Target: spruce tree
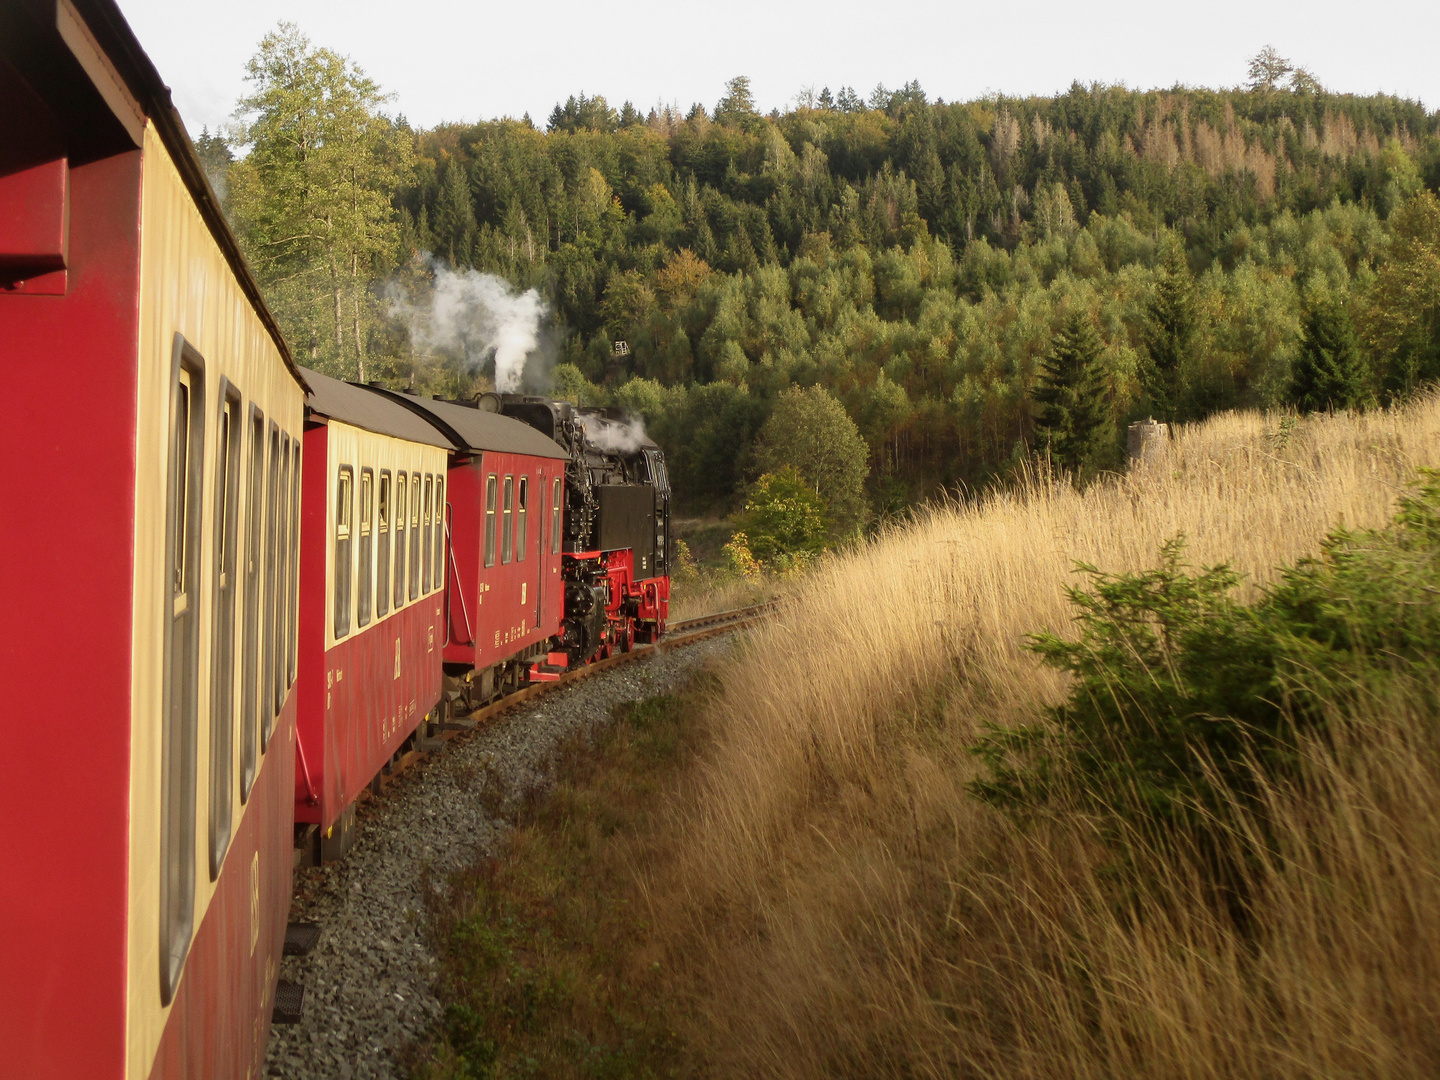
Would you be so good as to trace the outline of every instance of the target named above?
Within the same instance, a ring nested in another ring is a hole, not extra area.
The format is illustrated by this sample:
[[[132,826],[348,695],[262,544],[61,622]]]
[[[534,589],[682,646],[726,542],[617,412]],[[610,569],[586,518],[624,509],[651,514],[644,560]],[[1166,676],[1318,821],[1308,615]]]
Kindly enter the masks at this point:
[[[470,185],[465,166],[457,157],[447,162],[441,183],[440,196],[433,225],[439,251],[455,268],[470,266],[476,222],[471,196]]]
[[[1305,312],[1300,349],[1293,371],[1291,399],[1301,412],[1349,408],[1359,404],[1363,394],[1363,367],[1355,342],[1349,313],[1343,304],[1331,298],[1322,298],[1309,303]]]
[[[1079,471],[1103,445],[1110,420],[1106,398],[1107,390],[1101,357],[1104,346],[1094,322],[1086,312],[1074,312],[1055,336],[1049,353],[1043,362],[1039,381],[1031,396],[1040,407],[1036,416],[1037,432],[1054,462],[1063,468]]]
[[[1182,364],[1190,351],[1196,327],[1192,280],[1182,247],[1177,244],[1170,246],[1147,308],[1143,338],[1149,361],[1144,380],[1156,412],[1169,423],[1175,421],[1179,408]]]
[[[218,132],[211,134],[207,127],[202,128],[202,133],[194,142],[197,157],[207,178],[218,197],[224,202],[228,193],[228,170],[234,160],[234,156],[225,138]]]

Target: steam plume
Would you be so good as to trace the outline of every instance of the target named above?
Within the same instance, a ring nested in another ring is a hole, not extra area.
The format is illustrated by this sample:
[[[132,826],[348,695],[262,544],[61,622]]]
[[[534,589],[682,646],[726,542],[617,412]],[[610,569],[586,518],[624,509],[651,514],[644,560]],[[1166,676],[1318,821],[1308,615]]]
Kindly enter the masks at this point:
[[[591,415],[579,416],[587,440],[600,449],[611,452],[632,453],[640,448],[645,438],[644,419],[635,418],[623,423]]]
[[[406,321],[413,348],[422,351],[434,351],[456,356],[471,370],[477,370],[493,350],[495,366],[495,388],[502,393],[519,391],[527,357],[539,348],[541,320],[547,312],[546,304],[534,288],[520,293],[500,277],[470,269],[458,273],[428,254],[425,259],[434,277],[427,296],[392,298],[391,314]]]

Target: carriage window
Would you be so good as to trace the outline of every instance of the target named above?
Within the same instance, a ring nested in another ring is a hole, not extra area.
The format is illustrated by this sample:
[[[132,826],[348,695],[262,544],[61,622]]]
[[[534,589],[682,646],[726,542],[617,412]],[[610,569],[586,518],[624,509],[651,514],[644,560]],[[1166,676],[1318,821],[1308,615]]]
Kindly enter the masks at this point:
[[[265,581],[265,590],[262,602],[263,633],[262,660],[260,750],[266,752],[273,727],[274,712],[272,695],[275,682],[277,587],[277,527],[279,514],[280,476],[281,469],[279,429],[273,420],[269,424],[269,447],[266,477],[266,521],[263,554]]]
[[[517,530],[518,534],[517,545],[517,556],[520,561],[524,560],[526,556],[528,529],[528,515],[527,511],[528,497],[528,478],[522,476],[518,483]]]
[[[551,552],[556,553],[560,552],[562,517],[562,480],[557,476],[553,481],[552,490],[551,513]]]
[[[214,550],[216,567],[212,657],[213,661],[210,752],[210,878],[216,881],[231,835],[232,813],[232,757],[234,702],[236,595],[240,585],[237,569],[237,540],[240,481],[240,451],[241,443],[240,396],[234,388],[224,383],[217,444]]]
[[[514,481],[512,476],[506,476],[504,480],[504,492],[501,529],[501,564],[507,564],[512,560],[513,542],[513,523]]]
[[[300,552],[300,506],[301,444],[299,439],[293,439],[292,444],[292,461],[290,491],[290,548],[289,597],[285,618],[287,638],[288,685],[293,685],[296,677],[298,658],[298,583]]]
[[[261,697],[259,691],[261,594],[263,563],[261,545],[263,536],[265,456],[265,419],[263,413],[252,405],[250,428],[250,462],[246,512],[246,540],[244,560],[244,636],[242,647],[241,759],[240,765],[241,800],[247,800],[255,778]]]
[[[203,360],[177,333],[173,363],[166,523],[168,558],[166,620],[164,640],[164,696],[161,738],[160,932],[160,984],[162,1003],[169,1004],[178,982],[193,931],[194,910],[199,658],[199,580],[203,487],[204,411]]]
[[[338,471],[336,488],[334,556],[333,564],[334,636],[337,640],[350,632],[351,542],[353,504],[353,469],[349,466],[341,466]]]
[[[411,600],[417,599],[419,595],[421,550],[422,536],[420,531],[421,519],[420,509],[422,492],[420,474],[412,472],[410,487],[410,546],[409,569],[409,596]]]
[[[405,604],[406,541],[407,537],[407,474],[402,471],[397,473],[394,504],[394,541],[395,547],[394,570],[394,607],[397,611]]]
[[[358,525],[359,531],[357,559],[358,564],[357,623],[362,627],[368,624],[371,618],[372,550],[372,523],[374,478],[372,468],[363,468],[361,472],[359,517]]]
[[[434,505],[435,532],[434,539],[434,556],[432,588],[441,588],[445,582],[446,522],[444,495],[444,476],[437,476],[435,482]]]
[[[485,511],[484,562],[485,568],[495,565],[496,543],[497,476],[492,474],[487,477]]]
[[[427,473],[424,480],[424,495],[422,505],[424,548],[422,578],[422,591],[429,591],[432,574],[433,537],[432,504],[433,476]]]
[[[276,538],[274,546],[276,571],[276,584],[272,614],[274,624],[273,697],[273,713],[277,717],[283,708],[285,693],[287,687],[289,614],[286,602],[289,590],[289,540],[290,436],[282,433],[279,444],[279,478],[276,502]]]
[[[376,604],[378,617],[384,617],[389,609],[390,565],[391,474],[388,470],[382,470],[379,481],[377,513],[376,566]]]

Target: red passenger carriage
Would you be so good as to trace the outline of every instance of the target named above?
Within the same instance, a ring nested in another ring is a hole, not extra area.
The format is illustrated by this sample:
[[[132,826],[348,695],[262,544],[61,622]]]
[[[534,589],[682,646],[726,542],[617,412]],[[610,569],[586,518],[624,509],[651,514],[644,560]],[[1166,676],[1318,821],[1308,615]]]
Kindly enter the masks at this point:
[[[0,1071],[8,1080],[257,1076],[262,1065],[291,889],[298,516],[304,386],[225,225],[164,86],[110,0],[5,0],[0,6],[0,448],[5,463],[0,545],[8,572],[0,634],[0,751],[11,765],[0,793]],[[81,702],[82,721],[56,724],[67,703]]]
[[[451,536],[446,598],[444,657],[447,669],[462,681],[467,704],[479,704],[524,682],[527,662],[548,654],[551,640],[561,633],[565,596],[561,570],[561,539],[567,453],[554,442],[516,419],[449,402],[379,390],[374,392],[403,405],[443,434],[453,451],[449,474],[448,522]]]
[[[315,856],[339,858],[353,840],[354,798],[396,754],[441,698],[446,563],[445,514],[449,442],[431,425],[384,396],[307,370],[304,507],[302,516],[301,669],[295,800],[295,822],[316,824]]]

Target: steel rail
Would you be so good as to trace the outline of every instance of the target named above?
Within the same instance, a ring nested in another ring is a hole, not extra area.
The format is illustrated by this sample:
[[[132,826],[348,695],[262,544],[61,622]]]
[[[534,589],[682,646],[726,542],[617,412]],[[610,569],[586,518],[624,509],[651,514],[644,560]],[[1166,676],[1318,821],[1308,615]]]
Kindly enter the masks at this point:
[[[777,608],[779,601],[767,601],[759,604],[698,617],[674,623],[662,641],[636,646],[626,653],[617,653],[597,662],[564,673],[556,680],[529,684],[463,717],[466,726],[442,731],[428,742],[447,745],[453,740],[467,738],[506,712],[542,696],[627,663],[643,659],[655,654],[686,646],[752,625]],[[380,774],[381,792],[401,775],[444,747],[417,748],[407,752]],[[357,806],[376,796],[369,786],[362,788],[355,801]]]

